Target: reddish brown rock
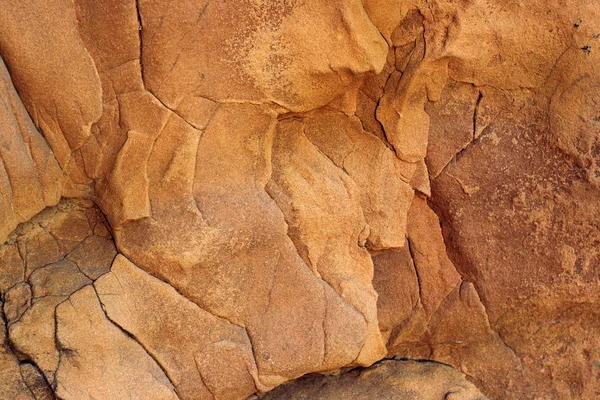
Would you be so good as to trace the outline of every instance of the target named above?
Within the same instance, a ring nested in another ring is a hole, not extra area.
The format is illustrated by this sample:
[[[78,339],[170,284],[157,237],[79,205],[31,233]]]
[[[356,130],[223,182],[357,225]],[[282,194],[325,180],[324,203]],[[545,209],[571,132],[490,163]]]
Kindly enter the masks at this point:
[[[124,397],[240,399],[305,375],[373,364],[386,355],[428,359],[451,363],[492,398],[595,398],[598,385],[597,323],[599,166],[598,113],[600,8],[582,0],[521,1],[487,0],[422,2],[389,0],[215,1],[53,0],[45,3],[17,2],[5,5],[0,20],[0,110],[0,295],[3,332],[0,397],[120,398]],[[465,382],[449,369],[407,363],[404,370],[386,372],[388,383],[401,379],[403,388],[418,387],[423,396],[453,396],[447,382]],[[356,370],[340,377],[331,395],[375,393]],[[422,393],[423,385],[440,392]]]
[[[596,356],[589,348],[588,337],[596,335],[597,326],[583,321],[594,321],[587,304],[596,304],[595,296],[587,291],[596,288],[597,252],[596,239],[598,235],[596,198],[598,194],[594,181],[593,142],[594,121],[589,116],[596,72],[590,72],[596,56],[582,45],[553,56],[554,62],[535,68],[533,59],[525,57],[513,66],[527,72],[504,77],[494,90],[484,87],[474,121],[477,125],[473,141],[465,146],[432,183],[432,203],[441,216],[450,256],[463,276],[473,282],[487,311],[490,326],[519,359],[519,375],[496,372],[486,363],[487,374],[498,377],[481,379],[482,388],[493,379],[505,383],[497,388],[488,387],[488,392],[517,398],[525,387],[535,388],[536,395],[561,398],[594,398],[597,385]],[[569,8],[551,9],[559,14],[543,24],[533,23],[531,29],[536,31],[546,24],[554,32],[553,24],[558,24],[572,43],[586,43],[592,39],[598,26],[597,10],[586,6],[577,17]],[[550,44],[559,37],[555,36],[536,54],[549,58],[557,49]],[[584,93],[579,86],[579,78],[589,83]],[[441,157],[440,152],[431,150],[431,162]],[[528,90],[508,90],[517,85],[530,86]],[[456,89],[448,87],[448,97],[459,95]],[[481,75],[481,79],[493,84],[495,77]],[[443,136],[453,138],[455,131],[451,129]],[[485,346],[486,355],[494,352],[490,346]],[[448,125],[441,118],[439,130]],[[437,104],[448,112],[450,107]],[[549,331],[546,326],[557,327]]]
[[[379,296],[377,305],[379,326],[385,339],[389,339],[393,330],[410,318],[417,309],[422,310],[419,281],[409,249],[405,247],[398,251],[386,251],[373,257],[374,269],[374,275],[373,284]]]

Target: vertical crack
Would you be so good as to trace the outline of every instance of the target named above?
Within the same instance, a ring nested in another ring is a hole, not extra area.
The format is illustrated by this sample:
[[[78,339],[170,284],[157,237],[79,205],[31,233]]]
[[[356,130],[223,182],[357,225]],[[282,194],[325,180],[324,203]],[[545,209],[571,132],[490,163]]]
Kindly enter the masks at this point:
[[[61,344],[58,338],[58,322],[57,311],[59,306],[64,303],[70,300],[71,295],[56,305],[54,309],[54,339],[55,347],[58,353],[58,357],[56,369],[53,374],[53,379],[51,383],[51,386],[54,392],[56,392],[58,383],[57,376],[60,366],[62,359],[62,354],[65,353],[72,352],[72,350],[65,347]],[[84,289],[87,285],[78,290]]]
[[[472,141],[473,139],[474,141],[477,136],[477,121],[479,109],[480,104],[483,98],[483,94],[480,90],[478,96],[474,109],[473,116],[473,126]]]
[[[4,343],[0,343],[0,345],[4,345],[8,347],[10,351],[14,353],[16,355],[17,353],[14,348],[14,347],[9,338],[8,329],[8,321],[6,316],[4,312],[4,303],[1,298],[0,301],[0,320],[1,320],[3,324],[4,338]]]
[[[19,362],[19,368],[21,377],[26,386],[36,400],[55,400],[56,396],[45,376],[38,366],[32,361]]]
[[[406,238],[407,247],[409,251],[412,260],[413,266],[417,280],[419,295],[419,300],[423,305],[422,292],[422,283],[420,275],[417,267],[416,262],[413,246],[409,237]]]
[[[144,77],[143,58],[143,36],[142,32],[143,28],[141,13],[140,14],[139,0],[135,0],[136,12],[138,23],[138,27],[139,49],[139,57],[140,71],[142,83],[145,90],[146,88]]]
[[[277,262],[273,268],[273,274],[271,286],[268,293],[268,301],[267,306],[264,312],[265,313],[266,313],[270,310],[272,301],[272,296],[275,286],[277,278],[277,274],[281,260],[281,252],[279,252],[278,258]]]
[[[250,348],[253,357],[257,372],[256,377],[257,383],[262,386],[266,386],[261,382],[260,377],[260,369],[257,356],[255,349],[255,345],[253,341],[252,337],[248,328],[244,327],[247,336],[250,344]],[[255,386],[258,388],[259,385],[258,386],[255,382]]]

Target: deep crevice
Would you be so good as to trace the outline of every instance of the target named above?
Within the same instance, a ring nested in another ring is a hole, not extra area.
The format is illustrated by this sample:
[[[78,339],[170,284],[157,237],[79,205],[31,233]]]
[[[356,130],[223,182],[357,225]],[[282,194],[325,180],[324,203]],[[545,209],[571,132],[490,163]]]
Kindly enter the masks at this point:
[[[480,90],[475,105],[473,115],[473,127],[472,140],[474,140],[477,136],[477,121],[479,109],[480,104],[483,98],[483,94]]]
[[[19,362],[19,368],[22,379],[28,389],[36,400],[56,400],[56,395],[40,368],[32,361],[28,360]],[[24,369],[28,367],[31,368],[35,376],[31,376],[27,374],[24,374]],[[41,395],[39,398],[37,394]]]
[[[422,296],[422,281],[418,270],[414,252],[414,248],[412,242],[408,236],[406,238],[406,242],[407,248],[411,257],[414,270],[417,280],[419,296],[419,301],[424,307],[423,303]]]

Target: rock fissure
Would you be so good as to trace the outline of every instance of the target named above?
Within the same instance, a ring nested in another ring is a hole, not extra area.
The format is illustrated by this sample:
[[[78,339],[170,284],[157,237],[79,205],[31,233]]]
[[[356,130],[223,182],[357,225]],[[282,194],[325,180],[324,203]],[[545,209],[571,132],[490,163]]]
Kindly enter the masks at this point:
[[[402,2],[382,0],[195,2],[188,0],[168,2],[83,0],[76,2],[6,3],[0,16],[0,86],[0,303],[0,398],[23,400],[33,398],[241,398],[279,386],[263,398],[354,398],[356,383],[367,393],[392,398],[391,386],[430,398],[456,397],[483,398],[464,378],[472,380],[493,399],[594,398],[600,396],[595,364],[600,355],[594,344],[600,333],[596,309],[598,239],[595,165],[599,76],[594,41],[600,30],[600,7],[581,0],[516,3],[504,0]],[[438,365],[393,359],[376,364],[367,371],[346,368],[373,363],[387,354],[420,359],[429,358],[459,367],[465,374]],[[343,368],[337,378],[309,374]],[[101,205],[105,218],[89,200]]]
[[[413,262],[413,268],[416,278],[418,289],[419,300],[422,305],[423,299],[422,301],[423,296],[422,287],[422,281],[415,261],[414,250],[412,244],[411,246],[411,241],[407,236],[406,241],[406,245],[408,249],[411,259]]]
[[[480,105],[483,98],[483,92],[479,91],[477,100],[476,101],[474,108],[473,115],[473,131],[472,140],[474,140],[477,136],[477,121],[479,110]]]
[[[174,383],[173,379],[163,364],[158,360],[157,356],[150,351],[138,338],[130,332],[125,329],[110,317],[104,308],[106,307],[102,301],[100,296],[97,291],[95,285],[91,284],[91,286],[97,299],[104,316],[110,323],[121,331],[124,335],[130,339],[140,347],[153,361],[157,365],[167,378],[175,390],[175,394],[179,400],[179,396],[177,394],[177,387]]]

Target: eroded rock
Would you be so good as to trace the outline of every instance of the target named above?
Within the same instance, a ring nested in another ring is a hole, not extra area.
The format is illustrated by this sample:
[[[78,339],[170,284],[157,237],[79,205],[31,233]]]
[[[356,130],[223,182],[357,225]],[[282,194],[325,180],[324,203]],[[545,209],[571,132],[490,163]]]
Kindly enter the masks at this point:
[[[60,361],[56,373],[55,384],[57,396],[66,399],[95,398],[125,398],[129,397],[165,399],[178,399],[174,389],[163,371],[142,347],[106,318],[94,288],[89,285],[72,295],[56,308],[57,334],[56,340],[60,345]]]
[[[598,395],[597,314],[598,258],[598,54],[599,5],[581,0],[539,2],[420,0],[210,1],[54,0],[43,3],[7,3],[0,18],[0,100],[0,288],[4,333],[0,394],[12,397],[111,398],[123,397],[240,399],[307,374],[370,365],[386,355],[429,359],[452,364],[493,398],[592,398]],[[461,396],[444,388],[455,383],[476,398],[480,395],[455,372],[439,365],[406,363],[397,371],[383,362],[370,373],[426,396]],[[374,392],[367,374],[354,371],[331,383],[332,396]]]
[[[260,399],[308,399],[320,400],[344,398],[362,400],[367,400],[380,398],[391,399],[399,399],[432,400],[437,399],[460,400],[483,400],[488,399],[469,382],[465,379],[464,375],[449,366],[432,362],[405,360],[385,360],[365,369],[353,370],[340,375],[326,376],[309,376],[284,385],[263,396],[259,396]]]

